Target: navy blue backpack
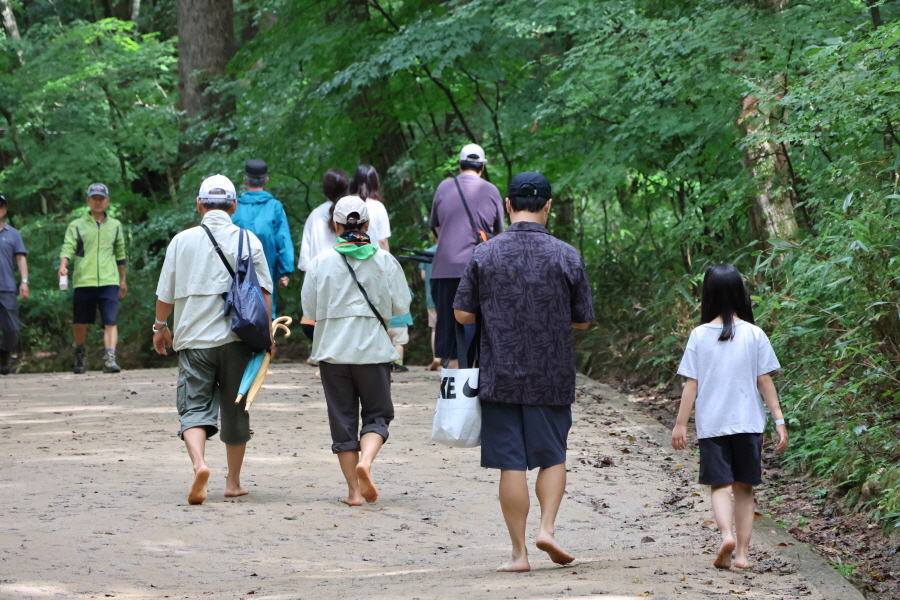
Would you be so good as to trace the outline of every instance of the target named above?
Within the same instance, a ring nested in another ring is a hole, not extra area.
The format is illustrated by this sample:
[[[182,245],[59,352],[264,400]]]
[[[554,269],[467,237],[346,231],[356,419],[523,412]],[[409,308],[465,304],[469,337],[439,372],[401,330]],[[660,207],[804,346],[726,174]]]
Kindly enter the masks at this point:
[[[249,235],[246,229],[240,229],[238,252],[236,260],[237,273],[230,266],[213,235],[206,225],[201,225],[209,237],[215,249],[232,278],[232,284],[228,292],[224,294],[225,302],[224,314],[231,317],[231,329],[252,351],[257,352],[269,349],[272,343],[269,315],[253,264],[250,251],[245,259],[243,255],[244,238],[247,237],[248,251],[250,247]]]

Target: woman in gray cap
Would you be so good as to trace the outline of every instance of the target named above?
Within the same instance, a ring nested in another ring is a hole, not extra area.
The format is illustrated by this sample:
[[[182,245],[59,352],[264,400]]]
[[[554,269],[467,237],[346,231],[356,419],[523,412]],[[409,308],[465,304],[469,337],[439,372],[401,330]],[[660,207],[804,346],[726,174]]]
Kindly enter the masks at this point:
[[[368,235],[369,213],[365,202],[357,196],[347,196],[335,203],[333,218],[338,239],[333,252],[322,252],[310,261],[302,290],[303,316],[315,321],[312,358],[319,363],[328,412],[332,441],[332,451],[336,454],[348,485],[348,495],[340,501],[352,507],[377,500],[378,492],[371,475],[372,462],[388,437],[388,427],[394,416],[390,390],[390,364],[399,357],[387,333],[390,316],[407,314],[410,301],[407,283],[400,264],[387,252],[372,243]]]

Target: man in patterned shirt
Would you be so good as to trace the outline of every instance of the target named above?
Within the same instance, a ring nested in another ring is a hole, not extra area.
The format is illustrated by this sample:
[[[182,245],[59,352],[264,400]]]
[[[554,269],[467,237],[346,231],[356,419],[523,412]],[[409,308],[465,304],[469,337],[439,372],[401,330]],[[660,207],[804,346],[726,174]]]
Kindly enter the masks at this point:
[[[583,261],[575,249],[550,235],[546,228],[551,206],[551,185],[540,173],[524,172],[511,179],[505,204],[512,223],[505,233],[476,247],[463,275],[453,305],[458,322],[466,324],[481,320],[479,395],[482,409],[482,467],[501,469],[499,494],[502,511],[512,540],[512,559],[497,571],[530,571],[525,538],[529,501],[526,470],[540,468],[535,487],[541,510],[540,528],[535,544],[557,564],[567,564],[575,560],[555,540],[555,520],[566,486],[566,440],[572,423],[571,406],[575,398],[576,369],[570,329],[585,329],[594,317],[591,291]]]

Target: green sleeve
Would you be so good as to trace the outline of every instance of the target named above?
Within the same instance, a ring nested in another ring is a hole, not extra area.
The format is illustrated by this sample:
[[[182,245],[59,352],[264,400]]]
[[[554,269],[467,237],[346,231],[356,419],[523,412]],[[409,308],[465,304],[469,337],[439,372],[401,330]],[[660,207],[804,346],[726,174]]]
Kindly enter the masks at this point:
[[[66,258],[71,262],[73,261],[75,256],[77,239],[76,232],[76,225],[74,221],[68,225],[60,254],[60,258]]]
[[[115,256],[117,265],[122,265],[126,263],[125,240],[125,233],[120,223],[118,226],[119,230],[117,237],[116,235]]]

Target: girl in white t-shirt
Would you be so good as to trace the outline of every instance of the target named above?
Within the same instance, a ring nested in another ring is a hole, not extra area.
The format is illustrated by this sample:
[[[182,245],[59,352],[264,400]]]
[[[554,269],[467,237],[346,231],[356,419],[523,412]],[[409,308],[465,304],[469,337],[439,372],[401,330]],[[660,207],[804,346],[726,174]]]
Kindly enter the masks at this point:
[[[360,164],[349,184],[349,194],[357,196],[364,200],[370,217],[370,223],[368,234],[371,243],[389,252],[388,238],[392,235],[389,220],[381,192],[380,178],[375,168],[366,164]]]
[[[311,212],[304,225],[298,264],[300,270],[306,272],[312,259],[323,251],[332,249],[337,239],[333,219],[334,205],[338,200],[347,195],[349,181],[346,172],[341,169],[331,168],[323,175],[322,190],[327,200]],[[314,334],[315,321],[304,316],[300,320],[300,326],[305,335],[312,341]],[[305,361],[312,366],[317,366],[317,362],[310,357]],[[315,376],[320,376],[318,370]]]
[[[686,378],[680,408],[672,434],[672,447],[678,451],[687,448],[686,428],[696,400],[695,422],[700,449],[700,483],[711,486],[713,512],[723,540],[713,565],[722,569],[731,568],[734,550],[734,566],[743,569],[749,566],[749,545],[755,514],[753,487],[761,483],[761,457],[762,437],[767,421],[763,400],[774,418],[779,441],[776,449],[779,453],[788,447],[788,436],[776,390],[769,373],[781,368],[766,334],[754,324],[750,298],[741,274],[731,264],[720,264],[709,269],[705,274],[701,302],[701,325],[692,331],[678,373]]]

